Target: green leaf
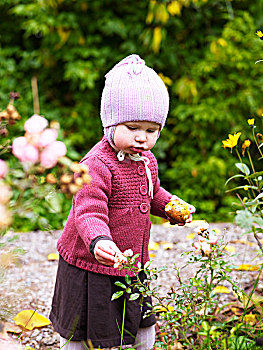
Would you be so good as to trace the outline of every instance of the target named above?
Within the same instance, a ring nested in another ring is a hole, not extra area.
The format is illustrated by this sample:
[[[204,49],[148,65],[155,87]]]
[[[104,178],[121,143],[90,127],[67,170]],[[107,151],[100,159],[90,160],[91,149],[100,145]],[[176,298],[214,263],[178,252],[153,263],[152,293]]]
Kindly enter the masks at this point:
[[[253,189],[257,190],[257,187],[255,186],[246,185],[242,186],[238,186],[234,188],[230,189],[226,191],[227,193],[230,192],[240,189]]]
[[[152,261],[147,261],[144,266],[144,269],[146,269],[150,266],[151,262]]]
[[[255,196],[255,200],[262,198],[263,198],[263,193],[260,193],[256,198]]]
[[[135,261],[140,255],[139,254],[136,254],[132,257]]]
[[[253,215],[247,210],[239,210],[241,211],[237,211],[237,216],[236,214],[235,220],[236,224],[242,228],[246,229],[246,230],[250,231],[252,230],[253,222]]]
[[[120,297],[124,294],[124,291],[119,291],[117,292],[116,292],[113,294],[111,299],[112,301],[119,298]]]
[[[248,175],[246,176],[250,175],[250,170],[246,164],[242,163],[236,163],[235,166],[242,172],[246,175]]]
[[[126,289],[126,286],[122,283],[118,281],[114,283],[115,285],[124,289]]]
[[[235,175],[231,177],[225,182],[225,186],[233,179],[239,177],[243,177],[244,179],[245,176],[240,174],[236,174],[238,175]]]
[[[131,277],[127,275],[125,275],[125,280],[128,285],[132,284],[131,283]]]
[[[204,321],[201,323],[204,330],[207,331],[209,330],[209,326],[208,322]]]
[[[262,176],[263,175],[263,171],[259,171],[259,172],[252,173],[252,174],[247,177],[249,178],[255,178],[259,176]]]
[[[128,299],[132,301],[133,300],[137,300],[140,296],[140,294],[138,293],[135,293],[131,294],[130,298]]]
[[[62,210],[62,200],[59,193],[53,192],[49,192],[45,199],[49,206],[49,211],[53,213],[60,213]]]

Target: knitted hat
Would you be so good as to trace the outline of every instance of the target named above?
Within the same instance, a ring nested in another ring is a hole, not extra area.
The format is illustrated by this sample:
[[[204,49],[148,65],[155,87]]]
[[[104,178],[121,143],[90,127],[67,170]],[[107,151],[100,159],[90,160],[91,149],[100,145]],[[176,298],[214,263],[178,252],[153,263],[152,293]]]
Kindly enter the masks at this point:
[[[169,105],[169,97],[168,92],[163,82],[154,70],[146,66],[144,61],[138,55],[132,54],[121,61],[112,68],[105,76],[106,79],[101,101],[101,116],[104,132],[109,142],[113,143],[112,137],[116,125],[131,121],[148,121],[158,123],[163,128],[168,113]]]

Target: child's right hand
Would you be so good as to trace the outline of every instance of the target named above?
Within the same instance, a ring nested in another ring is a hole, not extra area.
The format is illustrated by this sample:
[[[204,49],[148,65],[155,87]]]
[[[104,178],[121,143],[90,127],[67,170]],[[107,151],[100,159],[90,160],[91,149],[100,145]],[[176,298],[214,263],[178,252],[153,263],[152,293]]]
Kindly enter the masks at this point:
[[[99,240],[96,244],[94,250],[94,255],[97,261],[103,265],[112,266],[119,261],[118,256],[122,256],[123,254],[122,253],[113,241],[109,240]]]

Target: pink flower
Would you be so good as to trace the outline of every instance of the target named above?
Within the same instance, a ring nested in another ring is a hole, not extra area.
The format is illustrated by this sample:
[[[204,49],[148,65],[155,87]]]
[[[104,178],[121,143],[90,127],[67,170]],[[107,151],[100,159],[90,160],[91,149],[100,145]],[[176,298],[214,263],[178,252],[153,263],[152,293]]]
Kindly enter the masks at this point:
[[[46,147],[55,141],[56,141],[57,135],[58,134],[57,130],[49,128],[43,130],[39,137],[37,144],[38,147]]]
[[[61,157],[65,155],[67,150],[65,145],[63,142],[59,141],[55,141],[50,144],[41,152],[40,159],[41,165],[45,167],[46,168],[51,168],[55,166],[57,162],[59,157]]]
[[[210,244],[206,242],[203,242],[201,245],[201,249],[204,253],[206,255],[210,255],[212,251]]]
[[[207,239],[201,236],[198,236],[199,243],[202,244],[205,242],[207,242]]]
[[[55,141],[48,145],[47,149],[51,152],[53,152],[57,157],[61,157],[65,155],[67,151],[66,147],[64,143],[60,141]]]
[[[14,140],[12,146],[12,152],[18,159],[22,158],[24,149],[27,144],[27,139],[24,137],[19,137],[15,139]]]
[[[13,141],[12,148],[12,153],[22,162],[27,162],[36,163],[39,159],[39,153],[37,148],[33,145],[29,143],[25,137],[18,137]]]
[[[20,160],[23,162],[30,162],[34,164],[38,162],[39,158],[39,153],[37,148],[31,144],[27,144],[24,149],[23,152],[22,158]]]
[[[27,120],[24,125],[24,129],[29,133],[38,133],[44,130],[48,125],[48,121],[43,117],[36,114],[35,114]]]
[[[132,249],[127,249],[129,250],[125,250],[123,254],[125,257],[132,257],[134,255]]]
[[[27,143],[33,144],[33,145],[37,147],[38,146],[38,142],[40,137],[40,133],[30,133],[26,132],[25,135],[26,140],[27,138]]]
[[[201,246],[199,242],[195,242],[194,244],[194,248],[198,250],[201,250]]]
[[[8,169],[6,162],[1,159],[0,160],[0,179],[5,177],[7,173]]]
[[[58,158],[58,156],[52,151],[53,150],[48,148],[50,147],[47,147],[41,152],[40,157],[40,164],[44,167],[48,169],[53,167],[57,164]]]
[[[209,228],[209,224],[206,222],[203,223],[203,224],[199,226],[194,230],[196,233],[200,233],[207,230]]]
[[[212,244],[217,244],[219,238],[217,237],[219,236],[214,235],[210,235],[209,238],[209,243]]]
[[[123,254],[119,254],[115,257],[119,260],[113,265],[114,268],[118,268],[123,264],[128,262],[127,257],[132,257],[134,255],[132,250],[130,249],[126,250],[125,250]],[[132,264],[134,262],[132,258],[131,261]]]

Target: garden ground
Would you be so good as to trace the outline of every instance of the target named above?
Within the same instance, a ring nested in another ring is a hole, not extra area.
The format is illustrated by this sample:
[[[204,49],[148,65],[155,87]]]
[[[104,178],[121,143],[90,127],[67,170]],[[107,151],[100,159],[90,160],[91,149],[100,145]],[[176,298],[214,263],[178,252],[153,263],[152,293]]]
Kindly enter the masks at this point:
[[[12,323],[12,317],[22,310],[29,309],[34,310],[48,318],[57,268],[57,260],[48,261],[48,255],[56,252],[56,243],[61,231],[50,232],[38,231],[35,232],[21,233],[11,245],[24,249],[26,253],[19,257],[19,264],[11,266],[6,272],[5,281],[1,285],[1,306],[5,305],[5,318]],[[193,233],[199,222],[194,222],[184,227],[166,225],[152,225],[152,241],[158,243],[152,246],[151,256],[154,266],[168,266],[168,272],[162,272],[157,281],[160,286],[160,293],[165,293],[171,286],[176,287],[178,283],[173,269],[174,263],[178,267],[184,266],[188,258],[187,254],[181,257],[182,253],[193,249],[192,244],[198,238]],[[220,235],[228,244],[229,257],[234,265],[249,264],[255,266],[260,263],[260,259],[257,255],[258,248],[253,237],[249,235],[243,235],[241,230],[233,224],[211,224],[210,227],[220,231]],[[22,344],[29,345],[34,349],[49,350],[59,350],[59,337],[50,324],[49,326],[24,332],[22,336]],[[242,286],[247,294],[250,291],[257,275],[257,271],[245,271],[233,270],[231,273]],[[224,304],[228,301],[238,303],[232,291],[228,294],[220,294],[220,303]],[[193,264],[189,268],[185,267],[182,271],[183,279],[187,280],[193,273]],[[263,282],[261,279],[256,290],[258,294],[263,294]],[[11,232],[7,237],[14,236]],[[5,324],[8,331],[9,324]]]

